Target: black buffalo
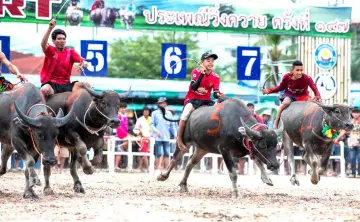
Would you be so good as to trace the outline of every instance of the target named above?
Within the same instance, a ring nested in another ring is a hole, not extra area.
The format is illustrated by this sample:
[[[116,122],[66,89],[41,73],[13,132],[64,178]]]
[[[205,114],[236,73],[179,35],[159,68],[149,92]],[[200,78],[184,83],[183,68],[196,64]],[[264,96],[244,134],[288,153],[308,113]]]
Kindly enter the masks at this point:
[[[10,92],[0,94],[0,102],[1,106],[0,113],[0,141],[2,144],[1,162],[0,175],[6,174],[6,165],[9,158],[15,149],[24,161],[26,166],[25,172],[26,182],[24,198],[38,198],[33,189],[33,185],[41,185],[40,181],[34,169],[35,162],[41,154],[43,160],[45,181],[48,185],[50,173],[50,167],[57,163],[54,153],[55,144],[58,133],[58,128],[63,126],[71,120],[71,112],[64,117],[63,111],[59,110],[58,114],[55,118],[49,113],[44,100],[39,91],[33,84],[27,83]],[[52,192],[50,187],[45,186],[44,193],[48,194]]]
[[[232,157],[243,157],[250,154],[261,171],[261,178],[267,185],[272,185],[272,182],[268,176],[263,165],[266,164],[268,169],[275,170],[280,168],[276,158],[277,138],[282,131],[281,127],[278,131],[269,130],[263,125],[257,122],[244,103],[238,99],[229,99],[214,106],[206,106],[196,109],[191,115],[187,123],[183,136],[183,140],[187,147],[195,144],[195,151],[187,165],[184,176],[180,184],[181,192],[187,192],[187,179],[193,167],[208,153],[221,154],[228,170],[230,178],[232,182],[234,198],[238,196],[237,183],[237,176]],[[166,172],[158,176],[158,180],[163,181],[169,177],[171,171],[183,155],[177,147],[172,160]]]
[[[299,185],[299,181],[296,177],[295,171],[294,152],[293,143],[294,143],[304,150],[302,157],[311,168],[311,182],[316,185],[320,179],[320,174],[326,170],[334,139],[325,137],[322,133],[322,130],[325,124],[329,125],[333,130],[340,130],[342,129],[347,131],[352,130],[353,126],[351,119],[351,113],[352,107],[344,105],[325,105],[315,102],[293,102],[283,112],[281,116],[284,124],[283,143],[285,150],[288,155],[288,159],[291,173],[290,183]]]
[[[129,91],[121,95],[113,91],[96,92],[84,85],[84,88],[73,92],[67,92],[53,95],[47,99],[47,105],[56,112],[60,109],[63,109],[66,114],[72,108],[75,116],[67,125],[61,128],[58,136],[58,140],[61,146],[64,146],[69,149],[71,156],[71,161],[70,172],[74,180],[74,191],[77,192],[86,193],[79,179],[77,172],[77,161],[81,162],[84,173],[88,174],[92,174],[94,169],[92,165],[96,165],[100,163],[102,158],[104,143],[104,134],[107,127],[115,128],[120,125],[120,121],[117,116],[120,100],[127,98],[130,93],[130,88]],[[87,149],[93,146],[94,152],[94,157],[91,164],[87,157]]]

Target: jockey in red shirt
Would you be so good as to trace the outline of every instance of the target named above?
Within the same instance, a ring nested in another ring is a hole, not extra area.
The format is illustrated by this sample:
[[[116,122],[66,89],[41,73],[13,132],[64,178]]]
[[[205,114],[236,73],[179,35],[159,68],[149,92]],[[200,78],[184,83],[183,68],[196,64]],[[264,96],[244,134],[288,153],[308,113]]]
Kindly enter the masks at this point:
[[[54,46],[48,45],[48,39],[52,30],[55,26],[57,20],[53,19],[50,22],[49,27],[42,40],[41,44],[43,51],[45,55],[44,63],[40,74],[41,90],[45,97],[49,96],[53,94],[65,92],[70,92],[74,89],[82,88],[82,83],[76,81],[74,82],[70,82],[70,78],[72,69],[74,63],[80,63],[80,70],[86,67],[85,59],[80,56],[75,50],[65,47],[66,41],[66,33],[61,29],[57,29],[52,32],[51,36]],[[89,87],[91,86],[87,83],[84,83]]]
[[[186,123],[192,111],[204,105],[211,106],[215,104],[215,102],[211,100],[211,91],[213,91],[213,95],[215,98],[219,98],[223,95],[219,92],[220,78],[217,74],[213,72],[214,61],[219,57],[210,51],[202,54],[201,61],[202,65],[198,68],[193,70],[191,74],[191,81],[188,92],[186,95],[184,102],[184,108],[180,119],[178,133],[177,137],[177,141],[179,148],[182,152],[186,152],[188,150],[183,142],[182,138]]]
[[[282,103],[278,111],[274,124],[274,129],[277,129],[281,114],[284,109],[293,101],[307,101],[311,100],[309,95],[308,88],[309,86],[315,94],[315,99],[319,101],[322,99],[319,92],[311,77],[303,73],[303,65],[301,61],[298,60],[293,62],[292,68],[292,72],[284,75],[282,81],[279,86],[273,88],[267,89],[262,89],[263,94],[268,94],[275,93],[280,91],[285,90],[285,91],[281,99]]]

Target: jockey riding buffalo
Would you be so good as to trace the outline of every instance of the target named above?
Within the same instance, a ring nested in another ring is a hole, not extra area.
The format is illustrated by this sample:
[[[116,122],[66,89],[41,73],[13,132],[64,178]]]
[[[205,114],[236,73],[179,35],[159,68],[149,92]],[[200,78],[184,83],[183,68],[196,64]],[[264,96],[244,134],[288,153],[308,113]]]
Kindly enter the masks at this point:
[[[184,131],[183,138],[184,144],[189,148],[193,143],[195,146],[195,151],[187,165],[182,181],[180,182],[181,192],[187,192],[187,179],[193,167],[208,153],[212,153],[221,154],[227,167],[232,184],[234,197],[238,197],[237,182],[237,176],[232,157],[243,157],[249,154],[261,171],[261,178],[263,182],[269,185],[273,185],[265,170],[263,163],[266,163],[268,169],[273,171],[280,168],[276,158],[277,137],[283,132],[281,127],[276,131],[267,129],[264,125],[259,123],[242,101],[238,99],[228,99],[214,106],[203,106],[193,111],[188,120]],[[174,157],[165,173],[158,176],[157,180],[164,181],[169,177],[171,171],[179,160],[182,158],[183,154],[177,145]],[[164,114],[164,118],[169,121],[175,121],[167,119]]]
[[[33,189],[33,185],[42,185],[34,169],[35,162],[41,155],[44,168],[44,175],[46,184],[48,185],[51,166],[55,166],[57,162],[54,154],[54,150],[56,139],[58,132],[58,128],[63,126],[71,120],[71,112],[64,117],[63,111],[59,110],[58,114],[55,118],[49,113],[44,100],[39,90],[33,84],[27,83],[11,91],[0,94],[0,102],[1,106],[0,113],[0,141],[2,145],[0,176],[5,174],[7,162],[15,148],[20,156],[25,162],[26,167],[25,171],[26,183],[23,198],[38,198]],[[52,192],[50,187],[45,186],[44,193],[48,194]]]
[[[84,85],[84,88],[71,92],[60,93],[50,96],[47,100],[47,105],[56,112],[61,108],[66,113],[71,109],[73,109],[74,117],[67,125],[59,129],[58,141],[60,145],[69,148],[71,155],[71,167],[70,172],[74,180],[74,191],[80,193],[85,193],[77,173],[76,160],[82,163],[83,172],[87,174],[92,174],[94,170],[92,166],[101,163],[104,144],[104,134],[107,127],[115,128],[120,125],[120,121],[117,116],[120,100],[127,98],[130,93],[131,86],[127,92],[121,95],[113,91],[96,92]],[[91,164],[86,155],[89,147],[93,147],[94,151],[94,157]]]
[[[294,185],[299,183],[295,173],[294,153],[293,142],[304,150],[302,157],[311,168],[311,182],[316,185],[320,179],[320,174],[326,170],[334,139],[336,139],[336,131],[343,130],[348,131],[353,129],[353,125],[351,121],[351,112],[352,108],[344,105],[324,105],[317,102],[292,102],[282,113],[281,118],[284,124],[283,141],[284,148],[287,152],[291,173],[291,177],[290,181]]]

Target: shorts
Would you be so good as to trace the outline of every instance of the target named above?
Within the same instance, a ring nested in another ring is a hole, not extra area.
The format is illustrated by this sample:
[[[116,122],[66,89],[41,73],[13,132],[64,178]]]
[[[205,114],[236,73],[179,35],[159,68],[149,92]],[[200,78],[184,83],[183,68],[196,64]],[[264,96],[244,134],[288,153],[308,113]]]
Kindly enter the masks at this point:
[[[0,76],[0,92],[11,91],[14,87],[14,85],[9,81],[4,78],[5,77]]]
[[[122,151],[121,148],[122,147],[121,144],[123,144],[123,141],[115,141],[115,152],[121,152]]]
[[[192,104],[194,109],[196,109],[200,107],[201,106],[212,106],[216,103],[214,101],[210,100],[201,100],[193,99],[188,101],[187,101],[185,105],[183,106],[185,107],[187,103],[191,103]]]
[[[280,97],[280,101],[283,102],[283,100],[287,97],[289,97],[291,100],[291,102],[298,101],[307,101],[311,98],[308,96],[295,96],[284,94],[283,93]]]
[[[54,151],[55,157],[58,157],[60,153],[60,157],[67,158],[69,157],[69,152],[68,148],[61,146],[61,147],[60,151],[58,145],[56,145]]]
[[[144,152],[147,153],[149,152],[149,148],[150,140],[149,138],[143,137],[142,139],[141,137],[140,144],[140,152]]]
[[[155,141],[155,145],[154,149],[155,153],[155,157],[158,158],[162,156],[168,158],[170,154],[170,142],[168,141]]]
[[[50,82],[48,82],[41,84],[41,87],[47,84],[49,84],[52,88],[54,90],[54,94],[66,92],[72,92],[72,90],[76,82],[77,82],[79,81],[75,81],[71,83],[62,84],[58,84]]]

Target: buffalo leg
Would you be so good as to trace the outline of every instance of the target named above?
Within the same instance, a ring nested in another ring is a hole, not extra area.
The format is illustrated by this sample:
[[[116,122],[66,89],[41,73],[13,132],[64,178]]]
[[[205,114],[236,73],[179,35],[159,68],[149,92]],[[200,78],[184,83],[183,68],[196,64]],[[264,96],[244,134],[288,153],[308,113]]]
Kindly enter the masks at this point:
[[[225,148],[220,148],[220,151],[222,155],[223,159],[228,170],[230,179],[232,183],[233,190],[232,195],[235,199],[236,198],[238,197],[237,180],[237,175],[236,171],[230,152]]]
[[[95,146],[93,147],[94,151],[94,156],[91,162],[92,165],[95,166],[96,166],[102,161],[103,157],[103,153],[104,141],[103,137],[99,137],[96,142]]]
[[[71,151],[70,156],[71,156],[71,160],[70,171],[72,177],[74,181],[74,188],[73,188],[76,193],[81,193],[85,194],[85,191],[79,178],[77,172],[77,157],[75,149],[74,151]]]
[[[0,175],[0,176],[5,174],[6,172],[7,167],[7,163],[9,158],[12,154],[14,150],[14,148],[10,145],[4,144],[2,145],[1,158]]]
[[[305,162],[311,167],[311,183],[315,185],[318,183],[319,179],[319,172],[318,168],[319,166],[319,162],[315,154],[313,152],[312,154],[313,147],[312,149],[311,145],[306,145],[305,147],[305,151],[304,158]]]
[[[290,173],[291,177],[290,180],[292,185],[296,185],[295,184],[299,186],[299,181],[296,176],[295,166],[294,151],[293,142],[290,138],[286,132],[283,132],[283,142],[284,148],[287,154],[287,158],[290,169]]]
[[[72,132],[68,134],[70,134],[75,143],[75,148],[77,152],[77,153],[81,159],[82,166],[83,170],[84,173],[88,175],[92,174],[94,171],[94,169],[91,164],[87,157],[87,148],[86,144],[82,141],[79,135],[75,132]]]
[[[256,158],[254,161],[258,168],[260,169],[261,173],[261,178],[264,183],[270,186],[273,186],[273,184],[271,180],[266,172],[266,171],[262,162]]]
[[[182,179],[179,185],[180,185],[180,192],[186,192],[188,191],[187,186],[187,180],[189,176],[190,173],[195,165],[198,164],[202,157],[208,153],[209,152],[203,149],[198,146],[196,146],[195,149],[195,151],[188,162]]]
[[[44,191],[43,191],[45,195],[53,195],[54,193],[51,187],[50,186],[49,177],[50,179],[51,173],[51,166],[49,165],[45,165],[43,166],[44,174],[45,184]]]
[[[160,173],[157,178],[158,181],[163,181],[167,180],[170,174],[173,169],[177,164],[178,161],[182,158],[184,154],[182,153],[178,147],[178,145],[176,145],[176,149],[174,153],[173,158],[170,163],[165,173]]]
[[[12,140],[13,147],[17,150],[18,153],[24,161],[26,166],[25,172],[25,176],[26,180],[25,187],[24,198],[37,198],[37,196],[33,190],[33,186],[37,185],[41,185],[41,183],[34,169],[35,163],[34,157],[27,151],[31,149],[26,149],[26,145],[22,140],[15,136]],[[37,157],[39,156],[35,155],[35,159],[39,158]]]
[[[333,144],[332,142],[329,146],[327,151],[325,155],[324,153],[321,157],[320,164],[321,162],[321,167],[319,171],[319,174],[322,175],[326,175],[326,171],[327,167],[331,154],[331,149]],[[320,177],[319,175],[319,179],[320,181]]]

